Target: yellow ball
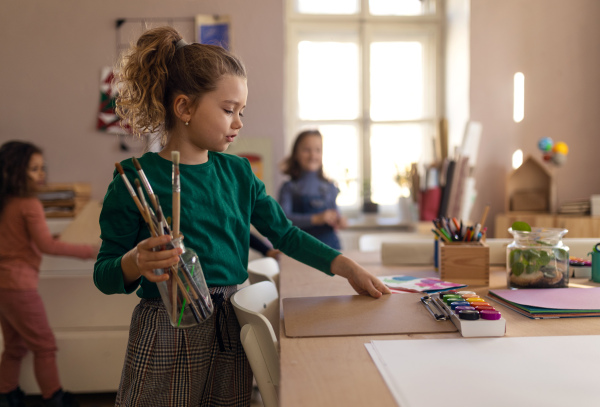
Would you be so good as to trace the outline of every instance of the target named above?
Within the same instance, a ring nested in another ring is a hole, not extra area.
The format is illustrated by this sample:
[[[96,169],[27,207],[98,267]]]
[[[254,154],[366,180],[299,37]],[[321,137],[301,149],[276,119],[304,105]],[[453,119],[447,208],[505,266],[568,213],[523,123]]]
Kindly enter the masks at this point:
[[[560,153],[566,155],[568,154],[568,147],[566,143],[562,142],[558,142],[553,146],[552,151],[556,153]]]

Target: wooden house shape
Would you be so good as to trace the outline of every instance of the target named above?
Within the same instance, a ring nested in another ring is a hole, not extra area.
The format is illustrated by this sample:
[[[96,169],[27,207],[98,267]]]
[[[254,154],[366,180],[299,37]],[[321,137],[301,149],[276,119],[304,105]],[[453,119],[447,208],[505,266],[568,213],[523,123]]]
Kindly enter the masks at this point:
[[[527,212],[556,213],[556,190],[553,173],[544,163],[530,156],[527,156],[521,166],[511,172],[508,176],[506,187],[506,200],[505,207],[507,212]]]

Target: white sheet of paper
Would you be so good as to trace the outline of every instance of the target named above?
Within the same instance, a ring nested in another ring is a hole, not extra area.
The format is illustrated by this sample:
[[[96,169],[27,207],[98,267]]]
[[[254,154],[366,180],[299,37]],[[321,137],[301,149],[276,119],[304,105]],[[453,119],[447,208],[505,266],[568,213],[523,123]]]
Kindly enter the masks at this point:
[[[448,407],[477,403],[490,407],[522,407],[542,406],[546,407],[583,406],[600,406],[600,389],[598,385],[598,370],[600,366],[600,335],[579,336],[523,337],[404,340],[385,340],[373,341],[365,345],[399,406],[404,407],[427,407],[441,405]]]

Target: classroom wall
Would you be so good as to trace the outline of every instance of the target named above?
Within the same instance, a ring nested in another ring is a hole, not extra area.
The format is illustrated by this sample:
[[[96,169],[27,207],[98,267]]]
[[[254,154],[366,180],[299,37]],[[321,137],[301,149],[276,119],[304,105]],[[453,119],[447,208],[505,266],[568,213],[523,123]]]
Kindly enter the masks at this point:
[[[444,45],[445,51],[445,116],[448,121],[448,144],[452,153],[452,147],[461,145],[466,125],[470,117],[470,101],[469,97],[470,81],[470,0],[446,0],[446,40]]]
[[[478,219],[485,203],[491,204],[488,226],[493,226],[493,215],[504,211],[505,183],[510,170],[512,153],[517,149],[541,159],[542,155],[537,148],[538,139],[547,136],[556,141],[565,141],[570,148],[566,164],[554,169],[557,182],[558,203],[600,193],[600,185],[598,153],[600,149],[600,58],[600,2],[596,0],[471,0],[470,119],[482,122],[483,130],[476,176],[478,195],[472,218]],[[520,71],[525,74],[525,117],[521,123],[513,123],[513,74]]]
[[[190,17],[199,14],[228,14],[233,20],[233,47],[246,63],[249,73],[249,97],[242,137],[271,139],[274,166],[285,156],[283,139],[284,43],[284,2],[280,0],[228,0],[210,1],[108,0],[101,2],[69,0],[30,0],[25,2],[0,1],[0,88],[4,92],[0,102],[0,143],[14,138],[30,140],[45,149],[50,182],[91,182],[95,199],[101,199],[111,178],[115,162],[130,157],[135,151],[121,152],[116,137],[95,131],[99,97],[99,77],[101,67],[114,63],[116,56],[116,31],[114,25],[116,18]],[[470,43],[470,119],[484,123],[476,176],[478,197],[471,217],[477,220],[486,202],[492,205],[488,225],[493,228],[493,215],[504,210],[504,191],[506,178],[511,168],[511,154],[517,148],[538,157],[537,140],[543,136],[567,142],[570,150],[567,163],[556,171],[559,202],[600,193],[596,152],[600,150],[600,108],[600,26],[595,22],[600,14],[600,2],[596,0],[470,0],[470,38],[461,40]],[[512,120],[512,79],[516,71],[524,71],[526,87],[525,121],[515,124]],[[278,187],[284,178],[274,170],[273,185]],[[464,11],[466,0],[450,0]],[[450,123],[457,129],[465,124]]]
[[[93,190],[93,198],[101,200],[112,177],[115,162],[139,153],[140,143],[129,143],[131,151],[120,151],[117,137],[95,130],[100,94],[99,85],[101,68],[113,64],[117,57],[115,20],[119,18],[165,18],[192,17],[198,14],[225,14],[231,16],[233,28],[233,48],[246,64],[249,77],[249,97],[241,137],[250,139],[254,137],[270,138],[276,161],[283,159],[283,2],[279,0],[230,0],[208,1],[174,0],[116,0],[94,1],[64,0],[29,0],[24,2],[0,1],[0,88],[3,94],[0,100],[0,143],[13,139],[28,140],[41,146],[45,151],[49,182],[91,182]]]

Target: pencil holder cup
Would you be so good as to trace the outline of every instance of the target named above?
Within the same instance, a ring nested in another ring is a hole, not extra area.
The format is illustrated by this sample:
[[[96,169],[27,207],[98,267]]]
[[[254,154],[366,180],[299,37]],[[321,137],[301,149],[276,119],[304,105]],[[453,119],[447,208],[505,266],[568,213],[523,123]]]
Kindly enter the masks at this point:
[[[439,267],[440,277],[443,280],[475,286],[489,286],[489,247],[483,242],[478,241],[474,242],[456,242],[448,243],[440,240],[438,243],[438,252],[437,254]]]
[[[509,231],[515,239],[507,247],[507,285],[509,289],[528,288],[564,288],[568,286],[569,278],[569,247],[563,244],[562,238],[568,231],[567,229],[553,228],[534,228],[530,231],[516,231],[509,227]]]
[[[172,326],[178,328],[188,328],[198,325],[208,319],[212,315],[214,308],[198,257],[195,251],[185,247],[182,241],[178,238],[173,240],[166,245],[166,249],[181,248],[183,252],[180,256],[178,264],[168,269],[154,269],[155,275],[169,274],[169,280],[157,284],[161,297],[167,311]]]

